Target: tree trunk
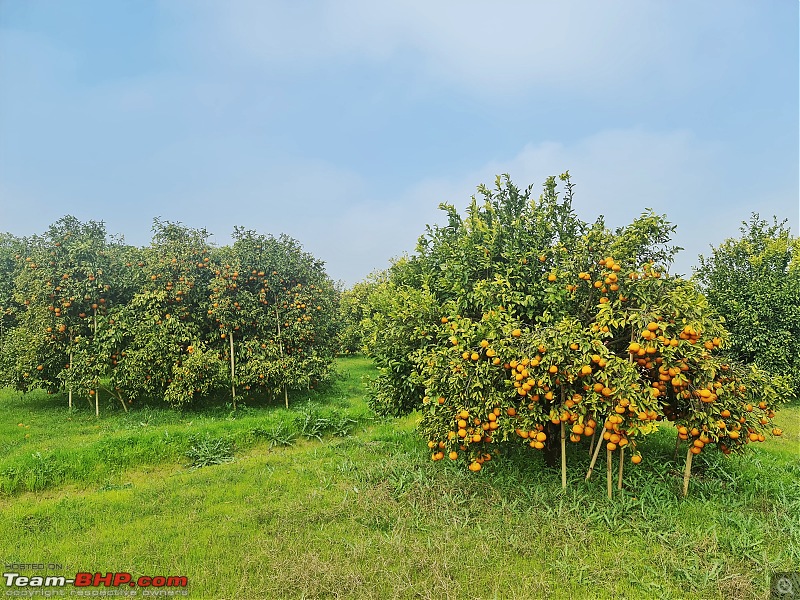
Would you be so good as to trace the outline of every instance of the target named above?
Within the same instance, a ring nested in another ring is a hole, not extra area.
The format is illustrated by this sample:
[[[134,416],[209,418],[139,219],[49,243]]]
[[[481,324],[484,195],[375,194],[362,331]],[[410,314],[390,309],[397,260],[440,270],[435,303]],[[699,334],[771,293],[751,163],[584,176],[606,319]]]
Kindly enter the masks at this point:
[[[546,428],[547,437],[545,442],[544,455],[546,467],[557,468],[559,465],[560,456],[558,439],[559,433],[559,426],[551,422],[548,422]]]
[[[612,467],[612,451],[607,449],[607,494],[609,499],[613,498],[612,497],[613,480]]]

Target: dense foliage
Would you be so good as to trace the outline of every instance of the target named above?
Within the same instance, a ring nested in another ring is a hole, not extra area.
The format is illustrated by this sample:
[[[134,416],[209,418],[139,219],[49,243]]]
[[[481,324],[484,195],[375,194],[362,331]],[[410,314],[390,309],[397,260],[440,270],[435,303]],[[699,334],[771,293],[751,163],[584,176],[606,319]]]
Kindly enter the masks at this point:
[[[369,298],[380,282],[382,274],[376,273],[371,275],[365,280],[357,283],[342,292],[339,299],[340,345],[342,353],[349,354],[359,353],[365,351],[365,346],[363,322],[370,316],[370,307]]]
[[[708,258],[700,257],[700,266],[695,275],[710,303],[725,320],[725,325],[730,333],[729,352],[743,362],[754,363],[775,377],[785,379],[795,399],[800,398],[800,239],[792,236],[785,222],[771,224],[754,214],[749,223],[743,223],[740,238],[727,240],[714,249]]]
[[[140,399],[163,400],[174,406],[184,406],[227,387],[235,405],[238,396],[259,392],[275,398],[282,393],[288,399],[288,389],[311,387],[329,377],[336,347],[338,295],[321,262],[302,250],[298,242],[286,236],[274,237],[236,228],[232,246],[211,247],[208,232],[155,219],[151,244],[144,248],[131,247],[108,235],[103,224],[63,217],[40,236],[20,239],[10,235],[0,236],[0,349],[0,384],[25,391],[32,388],[67,389],[71,406],[74,394],[89,400],[99,412],[101,394],[114,396],[124,407]]]
[[[453,206],[442,205],[448,224],[426,229],[413,256],[393,264],[386,281],[370,295],[372,316],[365,320],[369,348],[381,373],[373,385],[372,407],[381,412],[400,415],[418,409],[423,413],[419,429],[429,441],[433,460],[461,460],[474,472],[509,444],[549,450],[549,458],[558,457],[556,438],[561,437],[561,457],[565,461],[564,439],[577,443],[590,438],[596,458],[602,444],[610,451],[630,449],[634,464],[641,459],[636,446],[665,419],[675,423],[680,440],[688,441],[687,459],[713,445],[728,454],[770,434],[774,407],[783,397],[763,371],[737,363],[726,352],[728,336],[723,323],[694,284],[667,273],[676,249],[668,245],[675,226],[649,211],[627,226],[610,232],[600,217],[593,225],[579,220],[572,209],[573,187],[567,174],[560,176],[566,187],[561,199],[556,178],[549,178],[539,199],[513,185],[507,177],[498,178],[494,190],[482,186],[462,217]]]

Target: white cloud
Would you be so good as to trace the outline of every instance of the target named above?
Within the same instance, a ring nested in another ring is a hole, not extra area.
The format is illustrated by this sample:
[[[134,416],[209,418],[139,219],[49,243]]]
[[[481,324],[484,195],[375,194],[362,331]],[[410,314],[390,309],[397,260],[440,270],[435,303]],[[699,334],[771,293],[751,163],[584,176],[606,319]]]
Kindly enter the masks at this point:
[[[709,244],[718,245],[724,238],[737,236],[740,222],[748,219],[752,211],[761,210],[763,216],[775,214],[782,218],[796,216],[795,195],[791,190],[765,190],[756,203],[737,187],[735,179],[725,175],[725,148],[720,145],[700,140],[687,131],[655,132],[638,129],[599,132],[570,144],[546,142],[525,146],[516,156],[488,163],[471,172],[451,177],[421,181],[383,204],[367,204],[348,211],[334,221],[336,234],[330,236],[331,245],[321,252],[340,275],[352,283],[374,269],[386,267],[390,257],[413,248],[426,223],[442,222],[442,215],[436,208],[440,202],[452,203],[462,212],[480,183],[492,186],[497,174],[508,173],[517,186],[533,185],[537,193],[547,177],[569,170],[576,185],[574,207],[581,219],[592,222],[602,213],[609,227],[623,226],[651,207],[678,227],[673,243],[685,248],[676,261],[674,271],[689,274],[700,253],[709,254]],[[360,240],[357,246],[335,247],[335,239]]]
[[[362,63],[384,64],[410,56],[420,79],[416,85],[452,83],[483,96],[499,97],[532,88],[543,89],[542,93],[617,94],[620,87],[645,79],[663,89],[690,88],[713,61],[715,69],[725,68],[725,58],[747,25],[754,9],[740,2],[711,3],[702,7],[693,2],[652,2],[616,0],[596,3],[582,1],[488,3],[476,0],[377,2],[370,0],[325,0],[309,3],[251,0],[199,3],[195,0],[188,3],[164,2],[164,9],[178,16],[188,6],[201,15],[186,28],[190,39],[211,60],[222,59],[234,69],[242,62],[287,70],[300,70],[333,64]],[[708,36],[714,36],[713,48],[708,48]]]
[[[699,254],[709,254],[709,244],[717,245],[727,237],[737,237],[740,221],[748,219],[752,211],[760,210],[763,216],[791,217],[796,214],[796,194],[789,190],[765,189],[755,202],[726,171],[726,149],[719,144],[700,140],[688,131],[656,132],[638,128],[602,131],[571,143],[545,142],[527,145],[514,156],[486,163],[473,171],[423,180],[393,194],[374,193],[360,176],[324,163],[298,164],[282,171],[288,174],[283,183],[272,184],[271,193],[251,180],[243,180],[239,188],[245,196],[257,188],[268,203],[272,197],[275,214],[281,214],[280,222],[269,219],[269,204],[261,204],[254,229],[271,232],[284,231],[300,240],[309,251],[327,262],[330,275],[352,284],[374,270],[387,267],[391,258],[412,251],[426,224],[443,223],[443,213],[437,209],[440,202],[452,203],[462,213],[479,184],[493,185],[496,175],[508,172],[516,186],[533,185],[537,195],[547,177],[569,170],[576,185],[574,207],[580,218],[590,222],[603,214],[609,227],[624,226],[650,207],[679,227],[673,243],[685,248],[676,261],[674,271],[689,274]],[[281,197],[292,198],[291,204],[279,204]],[[251,205],[245,200],[243,210]]]
[[[684,131],[660,133],[631,129],[600,132],[570,144],[546,142],[525,146],[516,156],[490,162],[472,171],[451,176],[422,180],[395,194],[370,200],[366,184],[341,189],[335,198],[349,197],[350,203],[342,203],[342,210],[323,219],[309,219],[303,227],[292,227],[290,233],[327,261],[332,275],[352,283],[374,270],[387,267],[390,258],[413,249],[426,224],[443,222],[443,216],[437,207],[442,201],[452,204],[462,212],[479,184],[493,185],[496,175],[507,172],[518,187],[533,184],[536,194],[547,177],[570,170],[575,184],[575,208],[582,220],[593,221],[602,213],[608,226],[614,227],[627,224],[649,207],[666,214],[669,220],[679,225],[676,243],[689,249],[677,270],[687,273],[698,253],[706,250],[706,239],[715,243],[735,233],[740,218],[722,228],[719,213],[731,208],[705,204],[707,197],[731,197],[720,193],[720,178],[715,166],[722,160],[723,148],[696,139],[691,133]],[[312,175],[311,180],[332,189],[325,181],[334,171],[324,169],[318,178]],[[698,236],[698,230],[709,233],[707,237]],[[288,205],[282,212],[294,210]]]

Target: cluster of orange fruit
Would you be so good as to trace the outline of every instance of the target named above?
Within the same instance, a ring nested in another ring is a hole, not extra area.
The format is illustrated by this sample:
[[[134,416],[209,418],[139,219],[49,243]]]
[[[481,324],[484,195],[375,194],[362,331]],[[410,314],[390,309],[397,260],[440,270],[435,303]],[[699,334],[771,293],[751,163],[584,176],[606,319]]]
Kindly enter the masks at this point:
[[[577,278],[588,285],[589,292],[602,305],[628,284],[630,298],[618,297],[627,307],[612,305],[599,308],[596,318],[578,325],[592,336],[579,335],[583,342],[546,337],[542,338],[553,350],[535,342],[511,361],[509,342],[522,336],[522,329],[504,330],[511,338],[498,342],[490,335],[473,345],[459,347],[461,334],[468,338],[470,330],[458,316],[459,325],[442,316],[441,323],[448,324],[449,345],[455,346],[465,362],[449,361],[450,372],[462,376],[487,377],[482,360],[505,370],[505,377],[489,376],[496,391],[506,384],[513,393],[493,400],[504,409],[496,408],[483,419],[462,417],[449,411],[433,410],[430,415],[431,437],[448,439],[432,442],[433,460],[441,460],[448,449],[450,458],[455,461],[466,448],[470,470],[479,470],[486,446],[468,448],[470,444],[493,444],[493,432],[499,428],[496,439],[513,437],[537,449],[545,448],[547,421],[565,427],[573,444],[599,434],[607,450],[634,449],[630,460],[636,465],[643,459],[635,449],[637,439],[654,430],[654,421],[667,420],[676,423],[680,440],[689,441],[695,455],[711,442],[726,454],[750,442],[763,441],[774,412],[762,401],[765,393],[748,389],[740,378],[750,377],[714,356],[724,345],[724,329],[713,320],[684,306],[674,306],[674,300],[658,294],[668,286],[658,281],[663,275],[650,263],[630,272],[609,256],[599,261],[600,270],[577,273]],[[562,275],[551,269],[544,277],[551,283]],[[648,294],[653,294],[665,302],[660,310]],[[574,293],[579,286],[568,283],[567,290]],[[450,433],[445,435],[448,420],[453,419]],[[634,324],[649,311],[649,320]],[[452,389],[452,383],[444,381],[444,390]],[[771,429],[774,436],[783,433],[777,428]],[[645,287],[633,289],[635,280]],[[597,347],[587,352],[587,342]],[[517,343],[510,347],[526,347]]]
[[[448,453],[449,460],[457,460],[460,452],[468,451],[471,444],[492,444],[492,433],[500,427],[498,420],[503,413],[499,407],[488,412],[484,419],[476,416],[472,418],[468,410],[463,409],[456,413],[451,427],[447,434],[447,442],[440,440],[430,440],[427,445],[433,452],[430,458],[434,461],[442,460],[445,456],[444,451],[449,447],[453,448]],[[478,450],[477,454],[473,452],[473,459],[468,467],[472,471],[478,471],[483,463],[491,459],[491,453]],[[516,411],[513,407],[506,410],[506,414],[510,417],[516,416]],[[436,401],[439,405],[444,404],[445,399],[441,397]],[[422,401],[426,404],[430,403],[430,398],[426,398]]]

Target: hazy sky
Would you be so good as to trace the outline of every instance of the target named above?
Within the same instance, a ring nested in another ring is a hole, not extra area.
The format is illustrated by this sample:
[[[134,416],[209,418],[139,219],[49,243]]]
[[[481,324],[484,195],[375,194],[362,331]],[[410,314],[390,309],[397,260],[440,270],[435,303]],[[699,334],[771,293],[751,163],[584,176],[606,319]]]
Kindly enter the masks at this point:
[[[412,250],[426,223],[441,222],[440,201],[464,208],[479,183],[492,183],[496,174],[509,173],[516,185],[540,188],[546,177],[569,169],[576,187],[576,210],[585,221],[604,213],[610,226],[623,225],[650,206],[679,226],[675,242],[684,247],[675,269],[686,274],[709,247],[738,234],[738,225],[754,211],[787,219],[797,235],[800,206],[798,137],[799,23],[798,0],[647,1],[406,1],[0,0],[0,230],[20,235],[40,233],[63,214],[106,222],[108,230],[139,246],[149,243],[153,216],[210,230],[215,244],[228,244],[233,225],[294,237],[325,262],[332,277],[352,284],[403,252]]]

